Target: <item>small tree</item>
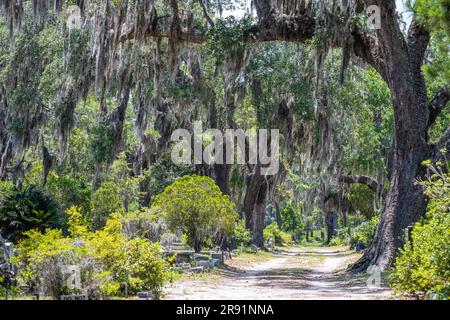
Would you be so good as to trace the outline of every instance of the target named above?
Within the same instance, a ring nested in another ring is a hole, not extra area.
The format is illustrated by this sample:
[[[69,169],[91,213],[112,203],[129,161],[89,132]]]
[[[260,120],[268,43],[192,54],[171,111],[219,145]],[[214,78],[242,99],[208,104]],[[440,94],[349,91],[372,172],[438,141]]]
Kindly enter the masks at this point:
[[[223,194],[211,178],[194,175],[183,177],[168,187],[159,195],[155,199],[154,206],[160,208],[163,212],[164,217],[170,229],[174,230],[181,230],[188,238],[189,244],[193,247],[196,252],[200,252],[203,246],[221,233],[231,235],[238,220],[238,216],[228,196]]]

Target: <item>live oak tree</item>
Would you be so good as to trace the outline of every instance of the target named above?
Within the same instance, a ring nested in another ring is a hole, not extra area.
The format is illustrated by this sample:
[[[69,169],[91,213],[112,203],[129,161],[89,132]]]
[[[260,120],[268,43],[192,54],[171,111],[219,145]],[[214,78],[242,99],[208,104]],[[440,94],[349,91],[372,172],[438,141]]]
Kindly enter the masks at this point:
[[[233,86],[246,62],[246,45],[257,42],[278,41],[316,44],[315,61],[318,76],[328,51],[333,48],[342,48],[342,76],[352,54],[376,70],[389,87],[394,112],[394,147],[389,189],[386,194],[382,217],[373,243],[355,267],[360,270],[372,264],[386,269],[393,260],[397,250],[402,244],[403,230],[417,220],[425,211],[428,202],[420,186],[414,182],[426,173],[421,164],[426,159],[439,160],[445,147],[450,148],[450,129],[435,143],[429,142],[429,130],[449,99],[448,89],[443,88],[432,100],[427,99],[427,90],[421,69],[429,43],[431,28],[442,28],[446,17],[433,19],[427,24],[415,14],[406,35],[402,32],[394,0],[308,1],[288,1],[252,0],[258,20],[244,28],[234,28],[239,36],[229,56],[224,56],[226,121],[216,122],[220,119],[211,112],[210,124],[234,127],[233,116],[239,91]],[[65,57],[69,62],[77,54],[78,63],[70,64],[66,85],[58,102],[59,117],[56,124],[61,150],[65,150],[65,141],[73,125],[73,113],[77,99],[86,98],[88,83],[92,85],[100,98],[101,122],[110,125],[101,135],[108,143],[102,147],[96,166],[95,186],[107,164],[120,152],[125,115],[132,88],[137,83],[138,101],[134,106],[138,111],[137,129],[142,145],[149,149],[153,146],[145,134],[146,104],[151,104],[156,111],[156,125],[160,135],[157,145],[160,151],[166,149],[171,127],[166,111],[181,106],[187,99],[182,95],[173,101],[167,89],[160,84],[164,81],[179,81],[188,83],[187,88],[192,89],[177,57],[183,55],[183,46],[206,43],[216,33],[206,31],[217,27],[208,12],[208,1],[183,4],[175,0],[168,1],[167,6],[153,0],[121,1],[94,0],[94,5],[89,11],[85,0],[74,1],[82,8],[85,25],[90,28],[91,43],[75,32],[70,37],[78,37],[80,49]],[[14,154],[33,144],[38,135],[33,134],[37,130],[42,103],[35,96],[33,107],[25,111],[26,101],[23,91],[33,86],[33,79],[27,79],[22,91],[17,91],[14,75],[42,74],[44,64],[28,64],[20,54],[12,63],[14,69],[0,92],[3,104],[14,103],[17,109],[12,119],[20,124],[23,114],[29,115],[27,128],[14,127],[14,136],[1,127],[0,134],[2,158],[0,169],[0,176],[4,177],[8,170],[7,166]],[[247,181],[247,194],[243,202],[248,224],[254,231],[254,241],[262,246],[262,224],[264,220],[266,195],[274,182],[263,178],[259,173],[260,167],[256,165]],[[24,1],[5,1],[3,7],[11,41],[14,45],[15,30],[20,24]],[[359,18],[364,19],[365,9],[372,5],[379,6],[381,14],[381,29],[369,32]],[[216,179],[223,192],[228,193],[229,166],[219,165],[214,169]],[[50,7],[50,1],[33,1],[36,20],[44,21]],[[118,89],[116,109],[108,110],[106,96],[112,84]],[[161,65],[161,38],[168,38],[169,64]],[[136,51],[149,38],[156,38],[156,47],[151,54]],[[342,177],[343,181],[365,183],[379,190],[372,178],[355,177]],[[194,62],[190,67],[191,78],[201,84],[201,75],[198,71],[198,64]],[[148,162],[143,151],[136,154],[143,170]],[[208,27],[196,24],[194,13],[206,18]],[[319,109],[322,103],[319,80],[315,98]],[[154,96],[148,100],[138,92],[154,89]],[[155,78],[155,87],[149,89],[145,84],[145,78]],[[155,63],[155,72],[147,72],[142,66]],[[120,55],[120,63],[114,68],[111,60]],[[418,1],[418,14],[424,10],[423,2]],[[169,68],[168,79],[164,79],[164,68]],[[204,94],[205,102],[215,98]],[[85,53],[91,46],[92,57]],[[20,93],[10,96],[4,93],[13,92]],[[32,37],[21,42],[35,41]],[[188,127],[187,121],[179,121]],[[18,166],[9,170],[22,168]]]
[[[404,229],[420,218],[426,210],[427,198],[423,194],[423,189],[414,182],[424,174],[421,164],[427,158],[438,159],[442,156],[441,150],[450,145],[450,131],[449,129],[435,145],[428,142],[428,131],[436,117],[436,113],[449,101],[448,89],[440,91],[435,99],[428,102],[426,88],[421,69],[430,37],[429,30],[414,17],[406,36],[402,33],[398,19],[394,1],[349,1],[343,10],[353,7],[356,14],[371,5],[377,5],[381,11],[381,28],[373,34],[352,25],[349,31],[349,37],[336,38],[331,45],[345,47],[350,44],[350,51],[375,69],[389,85],[394,110],[395,128],[395,148],[390,186],[380,224],[373,243],[356,267],[364,268],[371,264],[386,269],[393,260],[397,250],[402,244],[402,237]],[[311,39],[323,26],[316,19],[314,10],[306,6],[296,7],[303,9],[284,14],[268,0],[255,0],[254,4],[259,18],[259,22],[248,30],[248,41],[268,41],[279,40],[301,42]],[[180,38],[188,39],[200,43],[204,41],[204,36],[194,30],[179,33]],[[157,36],[155,29],[149,29],[148,36]],[[159,36],[170,36],[169,29],[166,33],[158,31]],[[123,35],[123,39],[128,38],[130,33]]]

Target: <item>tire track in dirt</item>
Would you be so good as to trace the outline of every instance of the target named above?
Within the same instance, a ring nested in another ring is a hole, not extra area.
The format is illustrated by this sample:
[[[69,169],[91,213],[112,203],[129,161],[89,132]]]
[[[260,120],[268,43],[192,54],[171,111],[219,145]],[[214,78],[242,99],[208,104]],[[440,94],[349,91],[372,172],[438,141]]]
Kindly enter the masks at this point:
[[[358,254],[348,250],[328,248],[295,248],[274,255],[263,262],[254,263],[249,266],[237,268],[226,266],[220,269],[218,276],[212,276],[210,282],[207,277],[201,280],[188,280],[175,282],[171,287],[167,288],[165,299],[203,300],[204,299],[221,300],[268,299],[282,300],[317,299],[323,300],[338,299],[387,299],[391,297],[391,292],[387,287],[373,288],[367,287],[366,281],[369,275],[365,274],[354,275],[344,272],[347,265],[358,258]]]

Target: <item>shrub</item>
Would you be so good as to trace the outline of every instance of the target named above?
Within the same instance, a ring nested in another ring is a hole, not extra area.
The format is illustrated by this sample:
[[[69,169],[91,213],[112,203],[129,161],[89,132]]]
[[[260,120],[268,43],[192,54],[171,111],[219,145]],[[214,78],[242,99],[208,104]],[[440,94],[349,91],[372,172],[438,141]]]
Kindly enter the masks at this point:
[[[281,211],[281,215],[282,227],[283,231],[288,232],[293,235],[296,240],[300,240],[303,234],[305,228],[305,224],[302,219],[302,214],[300,210],[294,207],[293,203],[289,202],[287,206]]]
[[[123,283],[127,283],[129,292],[134,293],[140,290],[151,290],[155,295],[159,296],[163,286],[170,278],[171,273],[169,271],[167,262],[163,259],[161,250],[158,243],[152,243],[146,239],[138,238],[128,239],[124,236],[121,222],[122,218],[119,214],[114,214],[107,222],[105,228],[96,232],[90,236],[87,245],[93,255],[101,265],[103,270],[109,273],[108,287],[116,288]]]
[[[161,246],[157,243],[150,243],[147,239],[135,238],[129,241],[128,240],[125,250],[124,271],[127,275],[127,281],[130,285],[131,291],[135,293],[141,290],[147,290],[152,291],[159,299],[163,285],[171,278],[168,269],[167,262],[161,258]]]
[[[263,235],[266,242],[270,242],[270,238],[275,244],[280,245],[290,244],[292,243],[292,239],[291,235],[279,229],[278,225],[276,223],[272,223],[264,229]]]
[[[172,231],[180,230],[188,237],[188,244],[192,246],[196,252],[200,252],[202,247],[207,244],[218,238],[223,234],[230,235],[233,233],[238,217],[233,205],[228,196],[223,194],[211,178],[194,175],[183,177],[165,189],[164,192],[157,196],[153,205],[154,208],[162,210],[163,217]]]
[[[64,237],[60,230],[52,230],[48,229],[44,234],[34,231],[29,231],[24,234],[28,237],[21,240],[17,247],[17,255],[13,258],[13,262],[19,267],[19,277],[30,289],[53,297],[58,300],[61,295],[76,293],[69,288],[65,280],[66,268],[73,265],[82,266],[81,275],[88,275],[94,273],[96,267],[94,261],[91,263],[85,263],[88,259],[85,248],[76,244],[72,239]],[[83,287],[90,288],[92,279],[85,276],[82,280]]]
[[[374,216],[368,221],[366,221],[355,227],[352,231],[349,243],[351,248],[355,248],[362,249],[368,248],[372,242],[375,235],[378,224],[380,219],[379,216]]]
[[[66,224],[66,217],[64,213],[60,208],[58,203],[52,199],[49,195],[35,187],[30,185],[20,190],[16,189],[10,192],[0,205],[0,231],[3,236],[11,241],[16,242],[22,237],[22,233],[31,230],[36,230],[43,233],[47,228],[53,228],[57,229],[65,228]]]
[[[34,231],[30,231],[25,234],[26,238],[22,239],[17,246],[17,254],[12,260],[19,268],[19,279],[32,289],[58,299],[63,294],[77,293],[78,290],[69,288],[66,281],[67,267],[76,266],[80,269],[81,287],[92,298],[106,297],[119,294],[122,284],[126,283],[130,293],[135,293],[140,290],[149,290],[159,296],[164,285],[171,277],[168,264],[163,258],[159,244],[140,238],[127,239],[122,233],[121,216],[117,214],[113,215],[107,222],[104,228],[95,232],[89,232],[81,219],[82,215],[77,208],[68,209],[70,235],[65,237],[60,230],[46,230],[44,234]]]
[[[247,246],[251,244],[252,239],[252,235],[250,231],[245,227],[245,221],[242,219],[237,223],[234,234],[234,239],[236,243],[237,247],[242,245]]]
[[[430,180],[423,183],[426,187],[426,193],[430,200],[427,211],[426,217],[422,221],[415,224],[411,234],[411,240],[401,250],[396,260],[391,278],[391,285],[395,292],[399,293],[414,294],[418,295],[424,293],[431,297],[439,299],[450,299],[450,183],[450,174],[444,174],[440,173],[432,176]]]
[[[0,181],[0,203],[11,194],[13,193],[15,189],[14,184],[8,181]]]
[[[330,241],[329,245],[332,246],[336,246],[347,245],[348,243],[348,239],[344,236],[339,236],[339,235],[337,236],[332,238]]]

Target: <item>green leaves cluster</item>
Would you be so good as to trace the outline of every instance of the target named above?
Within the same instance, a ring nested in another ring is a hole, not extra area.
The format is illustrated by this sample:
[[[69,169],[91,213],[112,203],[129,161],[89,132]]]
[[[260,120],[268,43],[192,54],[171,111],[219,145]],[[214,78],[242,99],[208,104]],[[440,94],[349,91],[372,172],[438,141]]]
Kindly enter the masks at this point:
[[[377,227],[380,221],[380,216],[374,216],[369,220],[363,222],[352,230],[350,237],[350,242],[349,240],[350,247],[354,248],[358,245],[360,249],[368,248],[372,242],[376,232]]]
[[[277,223],[272,223],[265,228],[263,233],[264,239],[267,242],[273,241],[275,245],[287,245],[292,243],[292,238],[290,234],[283,231],[279,229]]]
[[[369,220],[374,214],[374,203],[375,193],[371,190],[365,185],[359,184],[352,184],[349,191],[348,195],[348,199],[351,203],[353,209],[364,216]]]
[[[193,247],[196,252],[199,252],[205,244],[210,243],[224,235],[231,235],[237,222],[238,216],[234,208],[234,204],[230,201],[229,196],[223,194],[219,188],[210,177],[193,175],[191,176],[184,176],[168,187],[159,195],[156,197],[153,207],[160,209],[170,229],[174,231],[181,230],[188,238],[189,245]]]
[[[60,229],[65,227],[65,216],[57,202],[46,193],[41,191],[35,186],[30,185],[20,189],[14,188],[8,191],[7,195],[0,203],[0,230],[2,235],[11,241],[17,241],[22,238],[22,233],[29,230],[38,230],[42,232],[47,228],[56,228]]]
[[[214,57],[218,61],[223,61],[227,58],[232,57],[238,57],[242,55],[246,48],[245,38],[247,35],[247,31],[252,23],[252,18],[248,15],[239,20],[232,16],[216,21],[214,27],[210,28],[207,33],[205,47],[206,53]]]
[[[303,216],[301,210],[295,207],[292,202],[289,202],[285,208],[281,212],[282,230],[291,234],[295,238],[293,239],[299,240],[301,237],[305,227],[305,223],[303,221]]]
[[[397,293],[418,295],[422,297],[425,295],[429,298],[438,299],[450,299],[450,189],[448,181],[450,181],[450,174],[440,172],[436,169],[430,180],[423,183],[426,188],[425,192],[430,199],[426,217],[420,222],[416,223],[412,231],[411,239],[400,251],[400,253],[396,260],[394,269],[391,278],[391,285]]]
[[[148,290],[154,292],[158,297],[163,286],[171,277],[167,263],[162,257],[160,245],[141,238],[128,239],[123,235],[122,217],[114,214],[107,222],[104,228],[95,232],[89,232],[78,208],[72,207],[67,211],[70,223],[70,236],[64,236],[61,231],[48,229],[45,233],[30,231],[26,233],[26,238],[19,242],[17,249],[18,254],[14,257],[13,261],[19,268],[19,279],[29,286],[55,298],[59,298],[63,294],[77,293],[68,288],[65,280],[64,271],[67,266],[77,265],[80,269],[81,283],[82,287],[91,298],[103,298],[123,293],[125,284],[131,294],[141,290]]]

